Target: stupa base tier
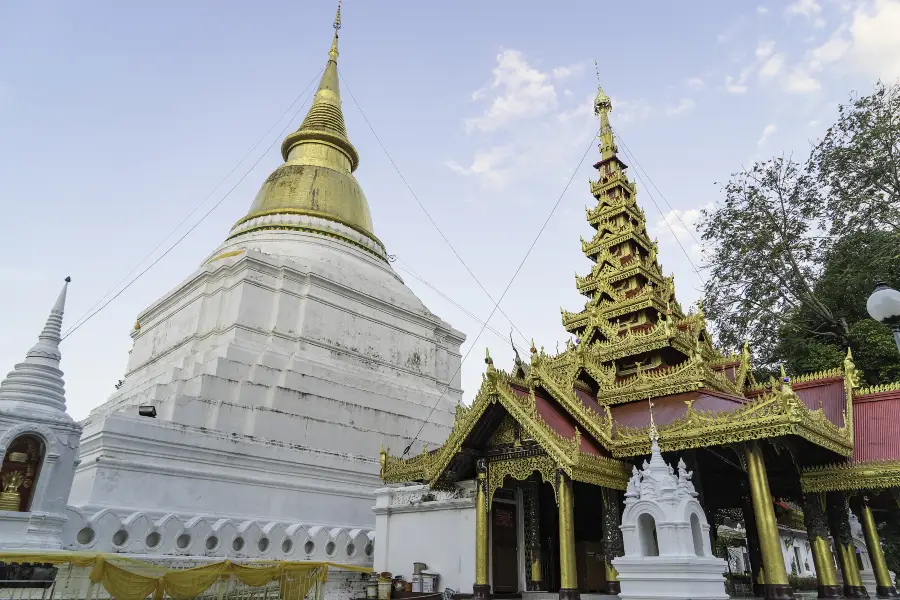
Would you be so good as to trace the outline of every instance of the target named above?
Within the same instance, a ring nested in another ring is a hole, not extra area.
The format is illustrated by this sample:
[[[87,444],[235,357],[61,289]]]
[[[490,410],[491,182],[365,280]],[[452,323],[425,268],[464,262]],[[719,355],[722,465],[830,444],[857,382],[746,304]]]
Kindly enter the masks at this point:
[[[622,600],[726,600],[730,597],[724,591],[724,572],[728,567],[722,559],[710,557],[624,557],[614,558],[613,563],[619,574],[621,590],[618,597]]]
[[[124,515],[137,511],[194,515],[226,516],[230,518],[325,524],[330,527],[366,528],[374,525],[373,491],[379,484],[377,459],[298,446],[122,414],[112,414],[85,427],[81,448],[81,463],[76,471],[69,504],[90,515],[107,508]]]

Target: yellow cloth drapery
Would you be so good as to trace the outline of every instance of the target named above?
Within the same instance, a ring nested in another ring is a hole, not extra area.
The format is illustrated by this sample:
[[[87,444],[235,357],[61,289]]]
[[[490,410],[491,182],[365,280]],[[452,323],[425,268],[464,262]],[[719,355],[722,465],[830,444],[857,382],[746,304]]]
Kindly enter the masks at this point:
[[[160,600],[167,596],[177,600],[191,600],[220,581],[232,577],[250,587],[260,587],[274,581],[279,581],[280,597],[286,600],[303,600],[313,587],[326,581],[329,567],[360,572],[372,572],[368,568],[324,562],[298,561],[261,561],[239,564],[226,560],[186,569],[172,569],[155,565],[149,562],[113,554],[69,552],[0,552],[0,560],[7,562],[69,564],[76,567],[91,567],[90,580],[96,584],[101,584],[115,600],[143,600],[149,597]]]

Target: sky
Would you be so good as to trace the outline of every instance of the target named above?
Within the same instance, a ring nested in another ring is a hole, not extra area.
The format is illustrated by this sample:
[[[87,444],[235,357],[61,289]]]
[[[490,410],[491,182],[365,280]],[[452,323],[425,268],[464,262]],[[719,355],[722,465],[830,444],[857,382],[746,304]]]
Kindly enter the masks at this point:
[[[461,376],[467,402],[480,384],[486,345],[499,366],[510,366],[512,320],[516,345],[527,349],[530,340],[552,352],[568,338],[560,322],[560,309],[581,310],[574,277],[591,269],[578,240],[592,235],[583,210],[595,203],[587,187],[598,153],[591,104],[599,77],[614,106],[612,120],[666,272],[674,273],[679,300],[687,307],[701,296],[702,251],[694,227],[701,211],[721,200],[720,182],[754,162],[785,153],[802,160],[851,94],[869,92],[878,78],[900,78],[900,0],[803,0],[778,2],[565,2],[514,1],[433,3],[407,1],[345,0],[340,45],[344,111],[350,138],[362,156],[356,175],[369,201],[376,233],[395,257],[394,268],[432,311],[468,335]],[[279,142],[301,122],[311,90],[294,103],[326,63],[335,5],[329,1],[67,2],[0,2],[0,374],[12,369],[35,341],[65,276],[72,276],[64,325],[67,329],[162,255],[158,262],[62,343],[68,410],[78,420],[107,399],[124,372],[136,315],[191,274],[246,212],[261,183],[280,163]],[[483,334],[477,335],[495,307],[470,272],[498,300],[540,231],[538,239]],[[415,199],[419,200],[467,266],[462,265]]]

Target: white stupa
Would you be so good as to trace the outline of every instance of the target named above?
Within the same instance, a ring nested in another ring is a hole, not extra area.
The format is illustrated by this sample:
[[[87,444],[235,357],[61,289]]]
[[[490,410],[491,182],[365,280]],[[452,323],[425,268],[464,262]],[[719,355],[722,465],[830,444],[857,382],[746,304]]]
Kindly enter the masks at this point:
[[[625,507],[620,528],[623,535],[624,555],[611,561],[619,574],[622,600],[727,600],[724,573],[727,569],[726,562],[712,554],[708,523],[685,463],[679,459],[677,475],[661,456],[656,429],[651,417],[651,458],[640,471],[635,467],[625,495]]]
[[[63,545],[62,534],[66,516],[66,506],[75,468],[81,427],[66,413],[63,373],[60,369],[61,354],[59,348],[67,288],[70,278],[66,282],[36,343],[0,384],[0,454],[3,458],[2,491],[0,498],[0,548],[60,549]]]
[[[337,82],[339,10],[328,61],[306,119],[281,145],[285,162],[266,179],[248,212],[195,272],[139,315],[132,334],[133,345],[122,387],[84,422],[81,457],[71,496],[73,548],[141,553],[169,553],[371,562],[374,535],[373,490],[380,486],[378,456],[381,446],[403,449],[424,425],[412,454],[424,443],[439,444],[447,437],[461,393],[458,373],[463,335],[428,310],[392,269],[383,244],[374,234],[368,203],[353,174],[360,159],[346,132]],[[156,413],[155,419],[139,415],[140,405]]]

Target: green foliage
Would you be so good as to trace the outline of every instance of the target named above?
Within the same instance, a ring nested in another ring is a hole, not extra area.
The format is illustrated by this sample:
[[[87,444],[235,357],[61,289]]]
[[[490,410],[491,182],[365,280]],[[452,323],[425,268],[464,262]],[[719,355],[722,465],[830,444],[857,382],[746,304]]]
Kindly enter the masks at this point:
[[[888,513],[876,513],[876,518],[878,518],[878,529],[888,569],[895,573],[900,574],[900,517],[895,510]]]
[[[792,375],[840,367],[849,347],[868,384],[900,380],[900,357],[888,327],[869,319],[865,304],[878,279],[900,290],[900,82],[889,87],[879,82],[872,93],[840,107],[839,118],[813,150],[810,159],[802,165],[788,158],[771,158],[734,175],[723,187],[723,199],[714,210],[705,211],[699,229],[711,249],[707,265],[710,274],[705,291],[705,312],[714,322],[720,343],[735,350],[748,340],[754,355],[756,380],[777,376],[782,363]]]
[[[840,236],[854,232],[875,229],[900,231],[900,84],[886,85],[879,81],[870,95],[852,99],[849,104],[840,106],[838,119],[815,148],[810,157],[809,171],[815,173],[824,190],[830,219],[827,224],[833,234]]]
[[[804,576],[799,576],[794,573],[793,564],[792,567],[792,573],[789,577],[789,583],[794,591],[814,591],[818,589],[818,582],[816,577]]]

